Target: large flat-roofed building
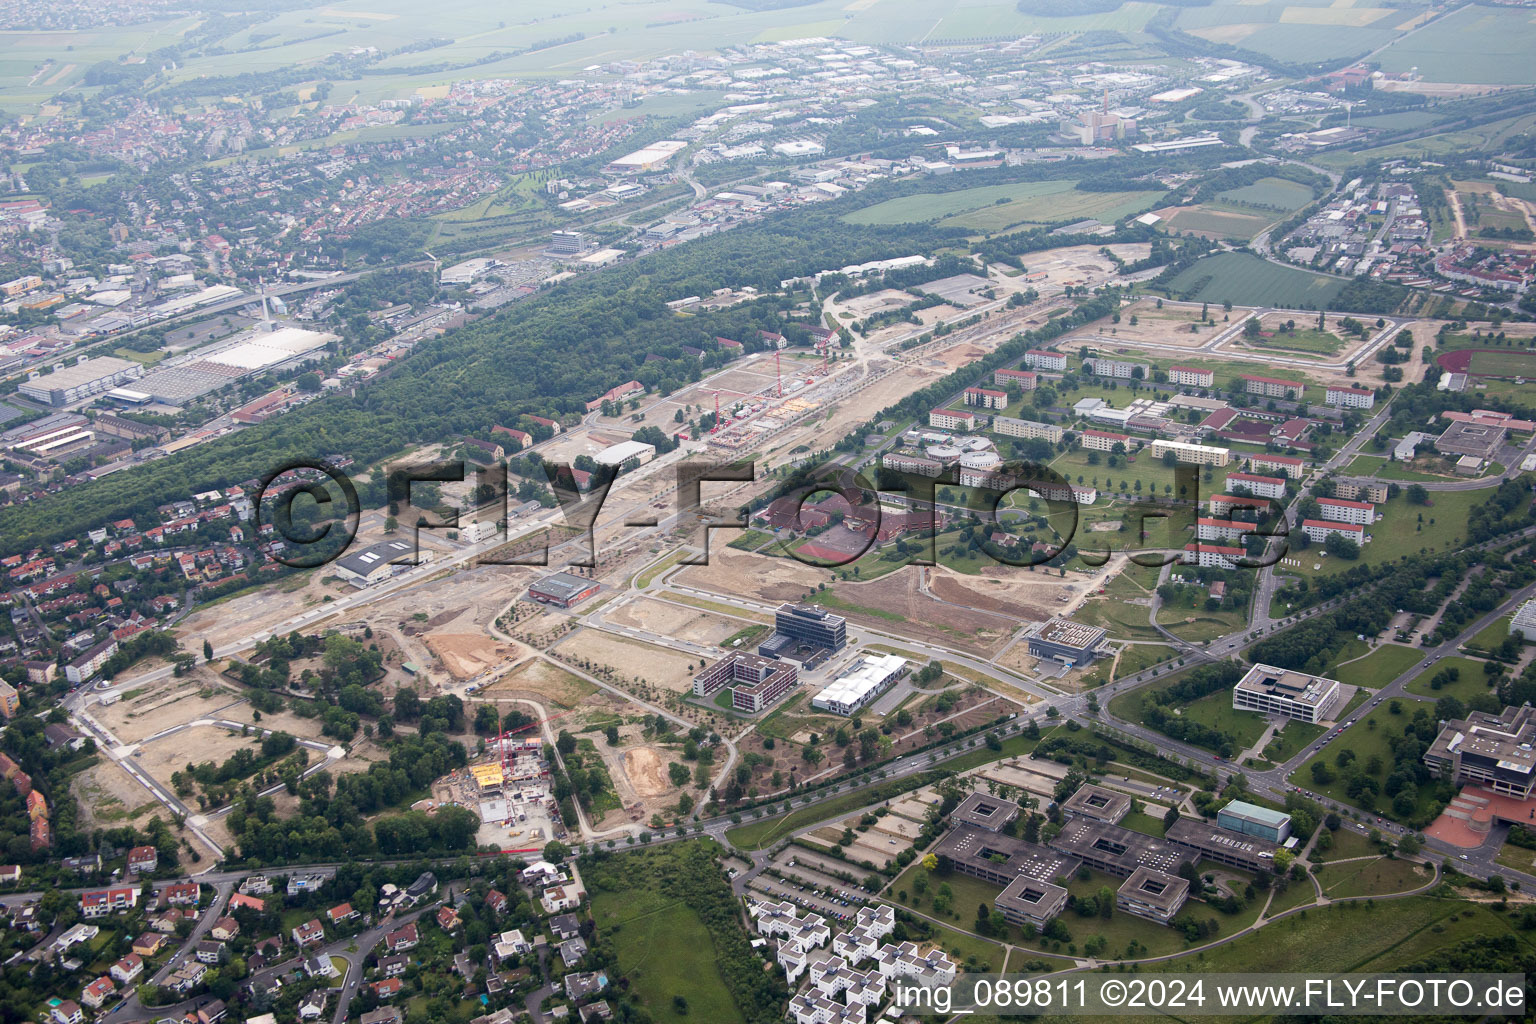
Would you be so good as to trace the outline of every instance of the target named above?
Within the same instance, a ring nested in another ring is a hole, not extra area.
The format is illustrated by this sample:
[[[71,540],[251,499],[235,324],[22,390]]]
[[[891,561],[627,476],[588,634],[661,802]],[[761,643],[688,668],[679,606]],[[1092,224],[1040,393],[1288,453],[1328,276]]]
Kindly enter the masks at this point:
[[[1050,843],[1051,849],[1078,859],[1094,868],[1119,877],[1129,877],[1137,868],[1145,866],[1170,874],[1176,873],[1181,865],[1195,859],[1188,851],[1163,840],[1113,824],[1079,816],[1068,821]]]
[[[886,654],[866,654],[857,661],[849,671],[840,676],[812,697],[811,703],[813,707],[841,715],[851,715],[869,704],[907,671],[907,660],[898,656]]]
[[[993,832],[1000,832],[1019,815],[1019,806],[1011,800],[1002,800],[980,792],[973,792],[951,812],[951,820],[957,824],[971,825]]]
[[[678,153],[687,148],[688,142],[676,140],[662,140],[613,160],[605,169],[611,174],[639,174],[656,170]]]
[[[1107,635],[1105,629],[1058,618],[1053,618],[1035,626],[1027,634],[1028,652],[1032,657],[1059,662],[1072,667],[1090,662],[1099,652]]]
[[[1278,844],[1257,837],[1235,832],[1191,818],[1180,818],[1168,828],[1165,837],[1168,842],[1196,853],[1201,858],[1252,871],[1267,870],[1272,866],[1274,853]]]
[[[1285,841],[1291,830],[1291,815],[1243,801],[1234,800],[1218,811],[1217,822],[1218,826],[1227,830],[1253,836],[1279,844]]]
[[[961,825],[951,830],[934,849],[936,856],[947,859],[954,870],[999,885],[1006,885],[1021,875],[1043,881],[1070,877],[1081,862],[1078,858],[1049,847],[968,825]]]
[[[1491,460],[1506,436],[1505,426],[1500,422],[1454,421],[1435,439],[1434,448],[1440,455],[1452,457],[1472,456]]]
[[[1515,613],[1512,618],[1509,631],[1511,635],[1517,636],[1526,641],[1536,640],[1536,599],[1524,603]]]
[[[1169,440],[1159,439],[1153,441],[1150,447],[1150,454],[1155,458],[1160,458],[1167,453],[1172,453],[1179,462],[1198,465],[1225,466],[1230,462],[1230,450],[1226,448]]]
[[[643,442],[631,440],[612,445],[592,457],[599,466],[618,467],[632,461],[637,464],[642,465],[654,459],[656,454],[656,446]]]
[[[1038,928],[1044,926],[1064,908],[1068,894],[1067,889],[1053,883],[1020,875],[1011,880],[994,900],[994,906],[1009,923],[1020,926],[1030,924]]]
[[[1060,811],[1069,818],[1080,816],[1117,825],[1130,810],[1132,800],[1129,796],[1092,784],[1084,784],[1060,804]]]
[[[432,560],[432,552],[405,540],[391,540],[368,546],[361,550],[338,559],[334,564],[336,575],[357,587],[371,586],[389,578],[397,565],[408,565]]]
[[[1498,715],[1477,711],[1469,712],[1466,718],[1445,721],[1436,739],[1424,756],[1424,761],[1433,775],[1451,779],[1456,785],[1479,784],[1501,794],[1524,800],[1531,796],[1536,775],[1536,709],[1528,703],[1518,707],[1507,707]]]
[[[53,372],[22,383],[18,388],[19,394],[54,407],[64,406],[107,391],[144,376],[143,364],[115,357],[98,357],[74,364],[63,366]]]
[[[791,656],[801,649],[809,648],[819,653],[834,654],[846,647],[846,620],[812,605],[786,603],[778,608],[775,614],[775,633],[759,647],[758,654],[767,657]]]
[[[1250,667],[1233,689],[1233,709],[1275,715],[1314,724],[1327,720],[1341,696],[1341,684],[1336,680],[1258,663]]]
[[[564,572],[560,572],[544,577],[529,586],[528,595],[532,600],[563,608],[570,608],[601,590],[601,584],[595,580]]]
[[[1167,925],[1187,900],[1190,884],[1185,878],[1143,866],[1136,868],[1116,893],[1116,905],[1121,911]]]
[[[771,706],[798,683],[798,667],[791,662],[767,658],[747,652],[735,651],[711,665],[695,677],[693,691],[696,697],[708,698],[726,686],[732,688],[732,709],[754,714]]]
[[[1062,439],[1064,431],[1059,425],[996,415],[992,421],[991,428],[993,433],[1003,436],[1024,439],[1042,439],[1058,444]]]

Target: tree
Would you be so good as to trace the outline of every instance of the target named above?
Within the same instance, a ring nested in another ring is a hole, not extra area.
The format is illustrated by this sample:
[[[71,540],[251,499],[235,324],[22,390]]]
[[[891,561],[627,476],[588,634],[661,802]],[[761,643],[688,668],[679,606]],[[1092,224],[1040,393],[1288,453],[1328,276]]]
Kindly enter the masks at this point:
[[[1428,490],[1420,484],[1414,483],[1405,488],[1404,494],[1407,501],[1412,504],[1419,505],[1428,505],[1430,499]]]
[[[1165,832],[1169,829],[1179,820],[1180,816],[1177,806],[1170,806],[1164,816],[1163,820]]]
[[[214,650],[210,640],[205,639],[203,647],[205,661],[212,661],[214,657]]]
[[[605,730],[605,737],[609,745],[614,746],[619,744],[620,740],[619,733],[617,725],[609,725]]]
[[[568,848],[558,841],[552,839],[542,850],[543,859],[553,864],[557,864],[565,860],[569,854]]]

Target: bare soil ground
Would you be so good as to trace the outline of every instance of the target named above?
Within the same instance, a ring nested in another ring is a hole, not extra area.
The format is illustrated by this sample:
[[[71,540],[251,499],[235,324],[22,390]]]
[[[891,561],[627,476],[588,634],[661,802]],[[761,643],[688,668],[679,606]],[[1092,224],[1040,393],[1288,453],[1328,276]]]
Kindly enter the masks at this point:
[[[90,713],[124,743],[132,743],[158,732],[192,720],[217,714],[221,717],[237,717],[226,713],[238,709],[229,707],[243,699],[240,694],[213,682],[212,674],[200,667],[194,675],[153,684],[135,697],[127,697],[105,707],[96,705]]]
[[[488,699],[510,698],[523,693],[530,694],[567,708],[574,707],[596,692],[596,687],[544,658],[533,658],[481,691],[479,696]]]
[[[1225,326],[1221,319],[1225,311],[1215,307],[1217,327],[1202,327],[1199,333],[1190,333],[1190,324],[1199,323],[1202,304],[1165,300],[1163,308],[1158,310],[1154,299],[1143,299],[1121,309],[1120,324],[1097,323],[1062,342],[1059,347],[1081,347],[1082,342],[1096,343],[1099,348],[1104,346],[1103,336],[1111,335],[1117,340],[1133,345],[1137,343],[1178,348],[1196,348],[1209,342],[1212,336]],[[1230,314],[1234,322],[1247,313],[1246,309],[1236,306]],[[1133,315],[1139,320],[1135,326],[1129,323]]]
[[[665,762],[658,747],[642,746],[625,750],[622,756],[623,771],[637,794],[642,797],[655,797],[663,795],[672,789],[666,774]]]
[[[855,317],[861,319],[875,313],[903,307],[917,301],[911,294],[895,289],[885,289],[872,293],[852,298],[837,304],[839,310],[853,313]]]
[[[687,567],[674,577],[680,585],[699,588],[734,597],[738,596],[773,602],[797,600],[831,575],[828,571],[805,565],[792,559],[770,558],[730,548],[722,544],[712,544],[709,565]]]
[[[494,668],[519,660],[531,652],[523,644],[498,641],[482,633],[432,633],[425,636],[425,642],[456,679],[472,678]]]
[[[211,762],[221,764],[241,748],[259,746],[259,740],[255,735],[242,737],[239,733],[215,726],[194,726],[141,746],[134,760],[146,771],[158,780],[168,784],[172,773],[181,770],[189,763]],[[311,750],[311,756],[319,753]]]
[[[985,350],[975,345],[967,343],[959,345],[936,354],[930,361],[942,364],[947,372],[955,370],[974,362],[987,354]]]
[[[605,617],[609,622],[645,630],[658,634],[697,643],[717,645],[743,628],[741,621],[703,611],[679,606],[650,598],[640,598],[630,601],[607,613]]]
[[[851,618],[885,630],[898,630],[917,639],[943,642],[968,651],[989,656],[1003,645],[1016,627],[1015,621],[992,612],[946,604],[919,591],[919,574],[912,567],[906,567],[877,580],[865,582],[838,580],[831,585],[838,602],[832,609]],[[902,621],[891,620],[890,615],[899,616]]]
[[[80,808],[82,830],[113,828],[147,819],[150,813],[157,810],[167,817],[164,807],[142,786],[114,761],[104,757],[74,778],[71,788]]]
[[[676,692],[682,692],[691,688],[694,661],[687,655],[659,646],[616,636],[594,628],[586,628],[562,640],[556,647],[562,656],[569,660],[581,659],[607,666],[621,677],[634,678]]]
[[[996,565],[980,576],[970,576],[938,565],[929,569],[929,591],[944,601],[1036,622],[1045,620],[1057,614],[1062,603],[1058,597],[1064,593],[1074,597],[1090,587],[1096,580],[1075,572],[1063,577],[1050,576],[1041,571],[1030,572],[1024,567]]]

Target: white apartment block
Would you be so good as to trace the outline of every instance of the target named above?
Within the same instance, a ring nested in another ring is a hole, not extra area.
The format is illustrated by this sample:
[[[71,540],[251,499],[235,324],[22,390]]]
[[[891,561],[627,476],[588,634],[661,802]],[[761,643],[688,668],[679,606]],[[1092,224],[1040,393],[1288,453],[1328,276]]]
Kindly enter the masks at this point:
[[[974,413],[947,409],[933,409],[929,415],[929,426],[944,430],[958,430],[969,431],[974,429],[976,425],[976,418]]]
[[[831,939],[831,931],[824,918],[814,913],[808,913],[803,917],[798,916],[797,908],[787,900],[776,903],[754,903],[749,910],[750,916],[754,919],[758,932],[765,937],[781,936],[799,942],[808,948],[817,948],[826,944]]]
[[[890,935],[894,928],[895,921],[894,910],[888,905],[881,905],[861,907],[856,913],[852,927],[834,937],[832,944],[833,952],[844,958],[851,964],[857,964],[876,955],[882,939]]]
[[[1374,505],[1368,502],[1353,501],[1334,498],[1317,498],[1321,517],[1326,520],[1362,525],[1369,525],[1375,521],[1375,512]]]
[[[1051,372],[1065,372],[1067,365],[1067,358],[1065,354],[1050,350],[1036,349],[1026,352],[1024,359],[1024,364],[1035,370],[1043,370]]]
[[[867,1024],[867,1008],[864,1003],[838,1004],[815,992],[796,994],[790,1001],[788,1011],[790,1018],[797,1024]]]
[[[964,403],[968,406],[973,406],[991,410],[1000,410],[1006,408],[1009,400],[1006,392],[991,389],[976,387],[966,388],[963,394]]]
[[[1107,452],[1111,452],[1116,444],[1124,445],[1128,451],[1131,447],[1132,438],[1128,435],[1110,432],[1087,429],[1081,433],[1082,448]]]
[[[1209,446],[1170,440],[1159,439],[1152,442],[1150,452],[1154,458],[1161,458],[1165,453],[1172,452],[1179,462],[1198,465],[1226,466],[1230,460],[1230,450],[1222,447]]]
[[[1254,496],[1278,499],[1285,497],[1286,479],[1245,473],[1233,473],[1228,475],[1226,483],[1228,490],[1232,490],[1239,486],[1246,487]]]
[[[1024,439],[1041,439],[1058,444],[1063,438],[1063,429],[1058,425],[1003,416],[993,417],[991,428],[993,433],[1003,436]]]
[[[1084,368],[1097,377],[1128,380],[1137,378],[1136,370],[1141,370],[1140,379],[1147,379],[1151,376],[1148,365],[1098,357],[1091,357],[1084,360]]]
[[[1240,567],[1238,562],[1246,553],[1243,548],[1213,544],[1199,543],[1184,546],[1183,564],[1197,564],[1201,567],[1213,567],[1225,570],[1234,570]]]
[[[1231,519],[1234,513],[1240,513],[1246,516],[1252,516],[1254,521],[1266,514],[1270,507],[1269,499],[1225,494],[1215,494],[1209,498],[1209,509],[1212,517]]]
[[[1212,388],[1215,382],[1214,371],[1182,366],[1174,366],[1169,368],[1168,375],[1171,384],[1205,388]]]
[[[1313,520],[1307,519],[1301,524],[1303,532],[1314,543],[1324,543],[1330,534],[1339,534],[1361,545],[1367,542],[1364,525],[1331,521]]]
[[[1265,471],[1282,474],[1288,478],[1297,479],[1303,476],[1305,472],[1305,461],[1299,457],[1271,455],[1255,455],[1249,458],[1249,468],[1255,472]]]
[[[1197,521],[1196,539],[1203,542],[1222,541],[1239,541],[1245,532],[1253,531],[1253,524],[1237,521],[1200,517]]]
[[[898,944],[887,944],[881,947],[876,956],[877,968],[881,976],[888,980],[899,977],[911,977],[930,984],[949,985],[956,977],[956,967],[943,952],[935,948],[922,955],[917,945],[909,941]]]
[[[1375,402],[1375,394],[1373,390],[1351,385],[1345,386],[1329,386],[1325,393],[1325,404],[1349,408],[1371,409]]]
[[[998,369],[994,371],[993,383],[999,386],[1017,385],[1022,391],[1034,391],[1038,385],[1038,376],[1034,371],[1013,369]]]
[[[1381,503],[1388,500],[1388,484],[1379,481],[1339,478],[1334,480],[1335,497],[1341,499]]]
[[[1247,393],[1283,399],[1290,398],[1299,399],[1304,392],[1304,385],[1300,382],[1249,375],[1240,375]]]

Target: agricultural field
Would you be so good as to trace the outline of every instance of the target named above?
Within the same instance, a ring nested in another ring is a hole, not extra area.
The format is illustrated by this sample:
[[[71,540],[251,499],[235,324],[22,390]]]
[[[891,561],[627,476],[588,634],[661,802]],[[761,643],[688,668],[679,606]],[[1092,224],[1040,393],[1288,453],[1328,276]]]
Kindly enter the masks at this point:
[[[1170,291],[1194,301],[1218,303],[1228,301],[1241,305],[1316,308],[1331,304],[1345,283],[1339,280],[1297,269],[1278,265],[1246,253],[1223,253],[1202,259],[1176,276],[1170,283]]]
[[[1525,85],[1530,83],[1530,38],[1532,19],[1530,10],[1469,5],[1438,21],[1431,31],[1422,32],[1392,44],[1374,57],[1384,72],[1405,72],[1415,67],[1426,81],[1492,85]]]
[[[882,202],[844,216],[846,223],[866,225],[937,222],[950,227],[962,227],[981,232],[1002,231],[1023,223],[1061,223],[1090,217],[1111,221],[1148,208],[1161,192],[1077,192],[1075,178],[978,187],[952,192],[904,196]]]

